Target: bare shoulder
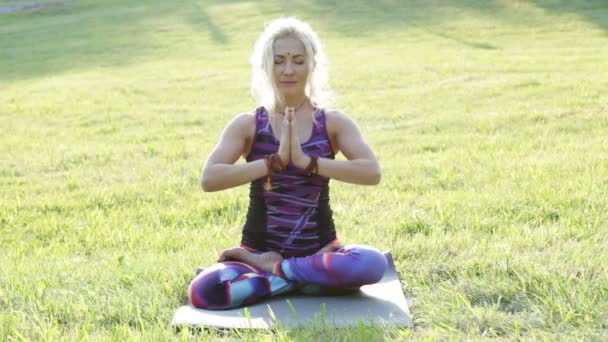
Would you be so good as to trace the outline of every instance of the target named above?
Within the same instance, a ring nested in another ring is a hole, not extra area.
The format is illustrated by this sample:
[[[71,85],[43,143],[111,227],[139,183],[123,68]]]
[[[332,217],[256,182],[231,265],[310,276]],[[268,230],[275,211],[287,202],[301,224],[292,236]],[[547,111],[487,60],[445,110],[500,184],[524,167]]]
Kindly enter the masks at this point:
[[[255,130],[256,122],[255,113],[248,112],[246,113],[240,113],[234,116],[226,128],[226,129],[238,134],[246,138],[251,138],[255,134]]]
[[[255,136],[256,128],[256,117],[255,112],[249,112],[247,113],[241,113],[236,115],[232,120],[226,130],[232,131],[232,136],[242,141],[243,145],[242,146],[241,155],[244,157],[250,153]]]
[[[350,127],[355,124],[354,123],[353,119],[346,113],[342,111],[334,109],[330,109],[325,111],[328,132],[330,135],[334,135],[342,129]]]
[[[325,109],[326,119],[329,120],[336,121],[341,120],[350,119],[349,115],[343,111],[335,109],[327,109],[326,111]]]
[[[253,125],[254,127],[255,123],[255,113],[247,112],[243,113],[240,113],[234,116],[230,124],[233,124],[239,127],[247,128]]]
[[[335,109],[329,109],[325,111],[325,122],[327,122],[327,130],[330,135],[336,134],[340,128],[345,125],[343,124],[353,120],[345,112]]]

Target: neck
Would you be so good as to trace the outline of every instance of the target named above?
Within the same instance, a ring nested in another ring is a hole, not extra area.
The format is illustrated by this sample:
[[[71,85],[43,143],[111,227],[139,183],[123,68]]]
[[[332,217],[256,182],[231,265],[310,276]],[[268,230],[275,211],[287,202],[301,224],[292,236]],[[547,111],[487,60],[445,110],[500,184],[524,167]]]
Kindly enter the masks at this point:
[[[277,112],[281,112],[280,113],[284,112],[286,107],[293,107],[295,112],[304,107],[307,102],[308,102],[308,98],[305,96],[301,96],[303,97],[285,98],[283,102],[278,104],[276,108],[277,108]]]

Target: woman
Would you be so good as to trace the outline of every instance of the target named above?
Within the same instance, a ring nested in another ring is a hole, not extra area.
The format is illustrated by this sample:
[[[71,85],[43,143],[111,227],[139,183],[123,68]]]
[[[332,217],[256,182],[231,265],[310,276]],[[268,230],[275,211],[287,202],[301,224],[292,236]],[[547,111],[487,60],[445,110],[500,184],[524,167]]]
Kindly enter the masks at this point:
[[[188,291],[194,307],[210,309],[227,309],[252,304],[270,296],[298,290],[308,293],[339,293],[356,290],[363,285],[378,282],[382,277],[387,265],[385,257],[376,248],[360,245],[342,246],[337,240],[329,202],[328,183],[330,178],[351,183],[373,185],[380,181],[381,171],[374,153],[362,137],[356,124],[343,112],[323,109],[328,100],[326,62],[319,39],[308,24],[293,18],[272,21],[261,34],[251,59],[253,70],[252,89],[259,98],[262,105],[253,112],[236,116],[223,131],[219,142],[210,154],[203,171],[202,186],[205,191],[217,191],[250,183],[250,202],[240,247],[223,250],[216,264],[199,274],[191,283]],[[338,151],[343,153],[347,160],[333,160]],[[247,163],[234,164],[243,155]]]

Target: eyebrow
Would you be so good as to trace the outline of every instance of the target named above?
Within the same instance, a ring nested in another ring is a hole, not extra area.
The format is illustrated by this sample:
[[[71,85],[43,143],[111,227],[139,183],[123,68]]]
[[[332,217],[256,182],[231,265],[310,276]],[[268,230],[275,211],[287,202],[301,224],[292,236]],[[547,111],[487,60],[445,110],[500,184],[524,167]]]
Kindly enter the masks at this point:
[[[302,54],[297,54],[293,55],[290,55],[295,58],[298,57],[304,57],[304,55]],[[285,58],[285,55],[278,54],[274,54],[274,57],[278,57]]]

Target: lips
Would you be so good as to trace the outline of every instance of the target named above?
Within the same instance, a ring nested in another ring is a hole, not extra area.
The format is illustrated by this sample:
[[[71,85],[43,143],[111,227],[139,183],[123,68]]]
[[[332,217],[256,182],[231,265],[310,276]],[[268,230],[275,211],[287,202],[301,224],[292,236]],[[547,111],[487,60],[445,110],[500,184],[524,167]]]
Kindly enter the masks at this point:
[[[298,82],[296,81],[281,81],[280,83],[284,85],[294,85]]]

